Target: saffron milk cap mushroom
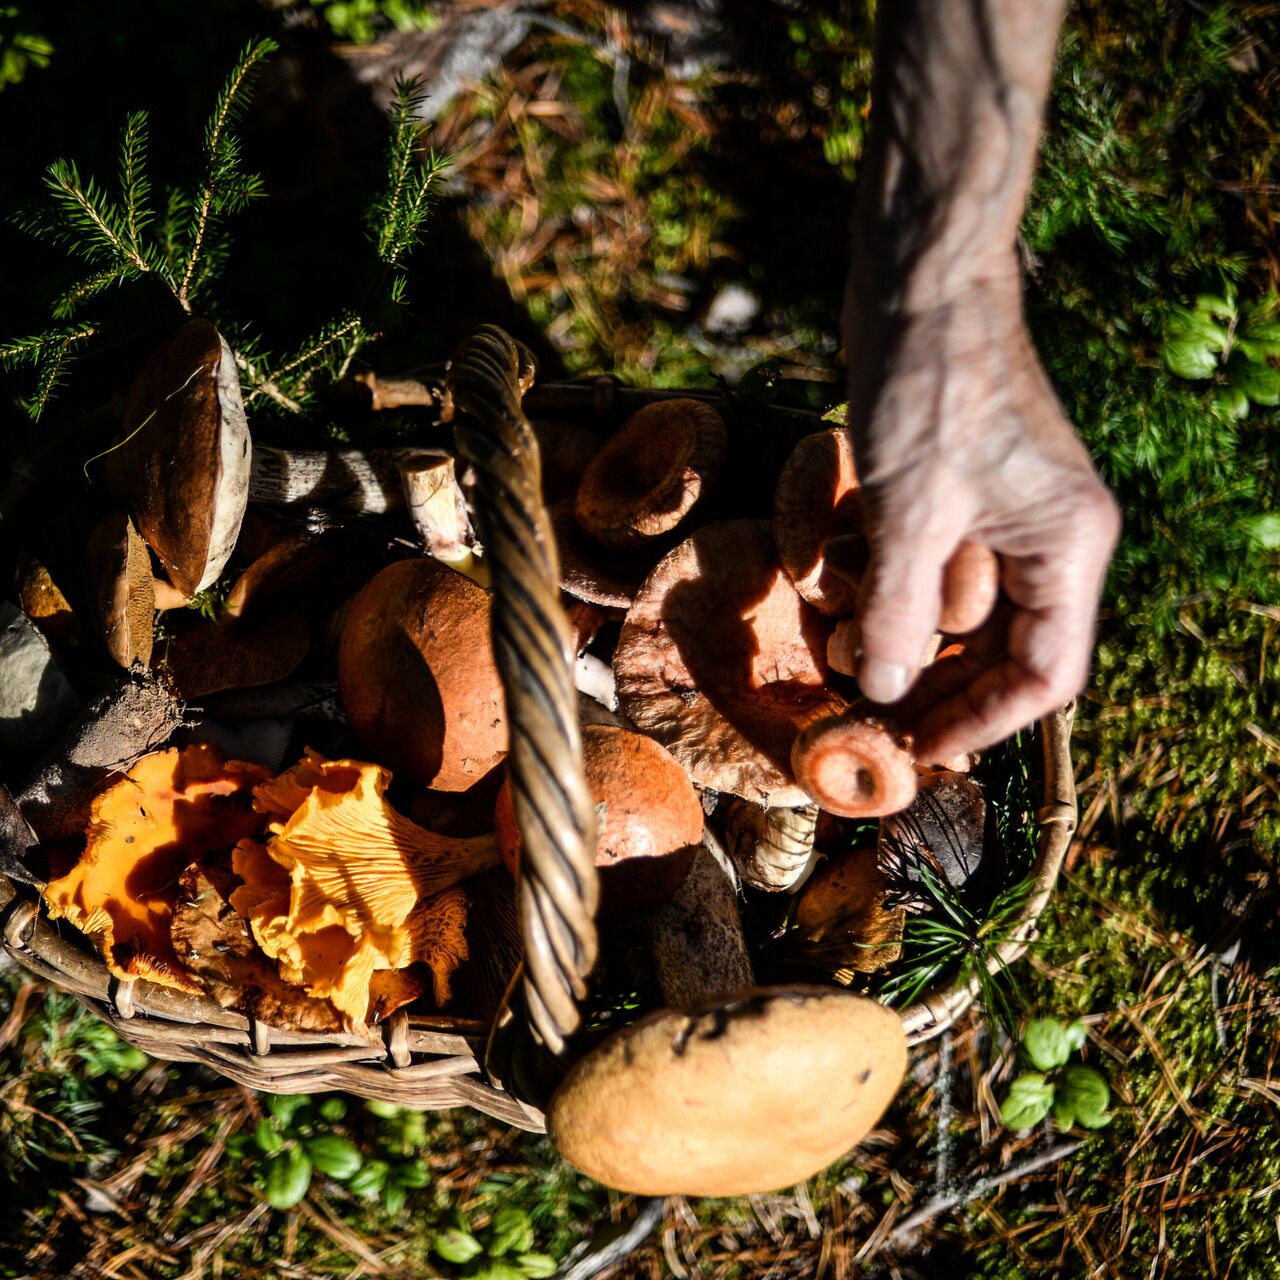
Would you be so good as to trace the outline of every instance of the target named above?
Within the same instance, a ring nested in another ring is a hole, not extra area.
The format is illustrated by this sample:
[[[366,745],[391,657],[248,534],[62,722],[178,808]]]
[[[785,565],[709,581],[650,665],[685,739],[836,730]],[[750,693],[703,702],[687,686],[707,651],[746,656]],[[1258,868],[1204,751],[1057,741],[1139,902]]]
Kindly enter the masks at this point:
[[[438,791],[465,791],[487,774],[506,756],[508,735],[504,698],[490,643],[491,596],[467,577],[428,557],[399,561],[378,572],[355,597],[345,615],[338,652],[339,693],[344,710],[360,737],[391,767]]]
[[[858,580],[866,562],[866,545],[862,538],[860,491],[848,432],[841,427],[804,436],[795,447],[781,472],[775,492],[773,528],[780,558],[801,597],[825,615],[850,616],[856,604]],[[828,544],[839,538],[839,570],[828,562]]]
[[[600,544],[625,549],[671,532],[678,527],[711,488],[723,464],[728,437],[722,420],[713,407],[694,399],[682,398],[652,403],[631,416],[586,465],[577,489],[573,512],[580,527]]]
[[[667,747],[700,786],[787,808],[811,803],[791,773],[790,749],[798,731],[812,720],[844,711],[848,700],[829,685],[825,646],[832,624],[801,598],[777,561],[768,522],[737,519],[708,525],[669,553],[646,579],[624,621],[614,659],[620,708],[636,726]]]
[[[581,727],[584,769],[598,816],[595,866],[601,871],[602,910],[613,912],[651,905],[669,898],[688,872],[703,832],[704,816],[699,797],[683,768],[664,748],[646,736],[626,728],[591,723]],[[510,798],[509,784],[504,782],[495,811],[495,830],[505,862],[514,872],[521,844]]]
[[[887,724],[856,707],[846,712],[813,721],[795,738],[790,755],[797,782],[820,808],[841,817],[854,818],[878,817],[905,809],[917,793],[917,776],[912,758],[898,734]]]
[[[740,1195],[786,1188],[816,1173],[852,1149],[875,1125],[902,1081],[907,1061],[906,1039],[898,1014],[866,998],[827,988],[796,986],[752,990],[684,1012],[662,1010],[617,1033],[575,1064],[553,1096],[547,1114],[548,1132],[560,1153],[581,1171],[612,1188],[643,1195]]]
[[[121,444],[115,458],[139,533],[158,557],[171,583],[189,597],[215,583],[233,551],[247,502],[251,464],[251,442],[232,351],[210,321],[196,319],[184,324],[151,358],[135,378],[126,398]]]

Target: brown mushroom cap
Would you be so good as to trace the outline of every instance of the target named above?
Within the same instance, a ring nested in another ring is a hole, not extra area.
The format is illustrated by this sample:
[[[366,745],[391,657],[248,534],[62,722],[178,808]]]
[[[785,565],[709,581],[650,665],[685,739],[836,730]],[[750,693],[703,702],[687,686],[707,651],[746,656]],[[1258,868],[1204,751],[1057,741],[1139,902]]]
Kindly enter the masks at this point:
[[[876,817],[899,812],[910,804],[917,791],[917,776],[911,756],[888,726],[855,710],[815,721],[798,734],[792,747],[791,758],[797,782],[819,807],[838,816],[852,818]]]
[[[878,866],[876,849],[857,849],[827,861],[809,880],[797,898],[794,916],[796,947],[806,960],[831,972],[838,981],[851,980],[854,973],[874,973],[889,967],[899,959],[906,912],[886,906],[886,878]]]
[[[238,621],[219,623],[207,622],[168,639],[158,651],[155,665],[167,687],[179,698],[195,699],[226,690],[272,685],[290,675],[305,659],[310,645],[310,632],[305,619],[290,609],[263,610]]]
[[[608,609],[624,610],[630,607],[639,585],[652,567],[656,557],[652,554],[603,550],[578,528],[569,503],[565,502],[550,509],[549,516],[557,548],[561,590],[576,599]]]
[[[234,548],[247,501],[250,469],[250,438],[232,352],[211,322],[194,319],[181,327],[152,357],[135,378],[126,399],[121,445],[115,455],[139,533],[159,558],[173,585],[190,596],[216,582]]]
[[[826,643],[831,624],[799,597],[775,558],[770,526],[763,520],[738,520],[708,525],[667,555],[644,583],[624,623],[614,659],[621,707],[634,724],[669,749],[699,785],[775,805],[797,807],[810,803],[806,793],[796,785],[790,769],[790,746],[799,730],[813,719],[843,711],[847,700],[827,686]]]
[[[857,582],[850,579],[852,537],[860,539],[862,527],[859,488],[848,431],[840,427],[802,437],[781,472],[775,494],[773,528],[780,558],[801,597],[828,617],[852,615],[857,597]],[[826,562],[823,549],[829,540],[841,537],[843,575],[833,572]]]
[[[620,911],[654,904],[671,896],[688,871],[703,831],[704,815],[699,797],[681,766],[663,747],[644,735],[624,728],[592,723],[581,728],[585,776],[598,812],[595,866],[601,870],[602,909]],[[513,870],[522,843],[515,823],[508,782],[504,782],[495,812],[495,829],[505,861]]]
[[[618,1190],[647,1195],[740,1195],[788,1187],[816,1173],[852,1149],[876,1123],[903,1079],[908,1050],[899,1015],[868,999],[823,988],[799,986],[755,991],[687,1013],[661,1011],[615,1034],[573,1067],[549,1103],[548,1133],[561,1154],[584,1173]]]
[[[490,633],[491,596],[465,576],[430,558],[403,560],[380,571],[352,601],[344,621],[338,653],[339,694],[345,711],[360,737],[392,767],[437,790],[463,791],[475,784],[507,755],[506,704],[492,652]]]
[[[90,535],[87,556],[91,578],[90,597],[100,633],[113,659],[128,670],[136,661],[147,667],[152,655],[155,600],[150,557],[146,546],[126,513],[118,512],[104,517]]]
[[[727,441],[725,426],[717,411],[701,401],[684,398],[653,403],[633,415],[587,464],[577,490],[573,512],[582,529],[605,546],[627,548],[673,531],[712,486],[723,464]]]

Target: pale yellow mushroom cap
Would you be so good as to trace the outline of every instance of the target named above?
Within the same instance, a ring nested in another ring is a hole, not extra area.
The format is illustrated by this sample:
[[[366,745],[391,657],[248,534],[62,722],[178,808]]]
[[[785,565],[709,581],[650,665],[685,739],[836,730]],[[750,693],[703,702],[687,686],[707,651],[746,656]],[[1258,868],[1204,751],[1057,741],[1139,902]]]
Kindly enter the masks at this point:
[[[614,1189],[644,1195],[737,1196],[787,1187],[816,1173],[851,1150],[875,1125],[900,1085],[907,1063],[907,1044],[899,1015],[867,998],[825,988],[799,986],[749,991],[691,1012],[661,1011],[615,1034],[575,1065],[552,1098],[547,1115],[548,1131],[560,1153],[581,1171]]]

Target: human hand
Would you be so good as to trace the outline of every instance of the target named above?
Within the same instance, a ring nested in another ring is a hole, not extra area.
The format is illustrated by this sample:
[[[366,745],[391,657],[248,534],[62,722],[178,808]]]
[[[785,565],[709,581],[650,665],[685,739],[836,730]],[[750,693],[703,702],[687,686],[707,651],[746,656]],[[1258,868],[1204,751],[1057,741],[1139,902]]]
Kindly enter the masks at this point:
[[[1000,557],[1003,604],[966,646],[966,657],[921,682],[906,704],[918,759],[944,759],[996,743],[1080,691],[1087,678],[1097,600],[1120,527],[1119,510],[1057,402],[1022,321],[1016,265],[1011,262],[936,305],[894,317],[862,310],[852,289],[844,318],[850,367],[850,422],[860,479],[870,560],[861,581],[858,611],[860,657],[856,674],[863,693],[875,702],[898,702],[910,690],[939,615],[943,567],[961,540],[985,544]]]

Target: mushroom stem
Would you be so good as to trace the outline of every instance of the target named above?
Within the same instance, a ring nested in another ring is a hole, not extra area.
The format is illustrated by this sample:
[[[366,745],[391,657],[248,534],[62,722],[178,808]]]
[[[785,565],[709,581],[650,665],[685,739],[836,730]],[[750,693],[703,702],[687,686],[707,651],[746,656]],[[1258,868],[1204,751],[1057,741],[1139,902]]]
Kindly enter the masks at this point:
[[[191,598],[164,579],[152,577],[152,587],[155,611],[167,611],[188,606]]]
[[[445,402],[445,394],[442,386],[428,384],[411,377],[380,377],[371,370],[355,375],[354,380],[368,388],[371,398],[370,407],[374,412],[407,407],[426,407],[440,409]]]
[[[381,514],[405,505],[400,467],[439,456],[418,448],[398,448],[367,450],[294,450],[255,445],[249,484],[249,501],[272,505],[299,505],[333,507],[355,514]]]
[[[760,890],[775,892],[796,889],[811,869],[818,812],[816,804],[799,808],[767,808],[736,797],[724,797],[724,838],[734,864],[743,881]]]
[[[454,459],[447,454],[421,453],[399,462],[400,479],[406,506],[428,554],[487,587],[489,578],[488,568],[478,560],[479,548],[467,510],[464,496],[456,476]]]
[[[574,670],[575,686],[579,692],[589,697],[611,712],[618,711],[618,702],[615,677],[612,667],[592,654],[584,652],[576,657]]]
[[[673,898],[648,912],[646,920],[658,981],[668,1008],[690,1009],[706,1001],[717,1000],[754,986],[754,976],[742,931],[734,872],[722,846],[710,830],[704,830],[702,842],[685,879]]]

